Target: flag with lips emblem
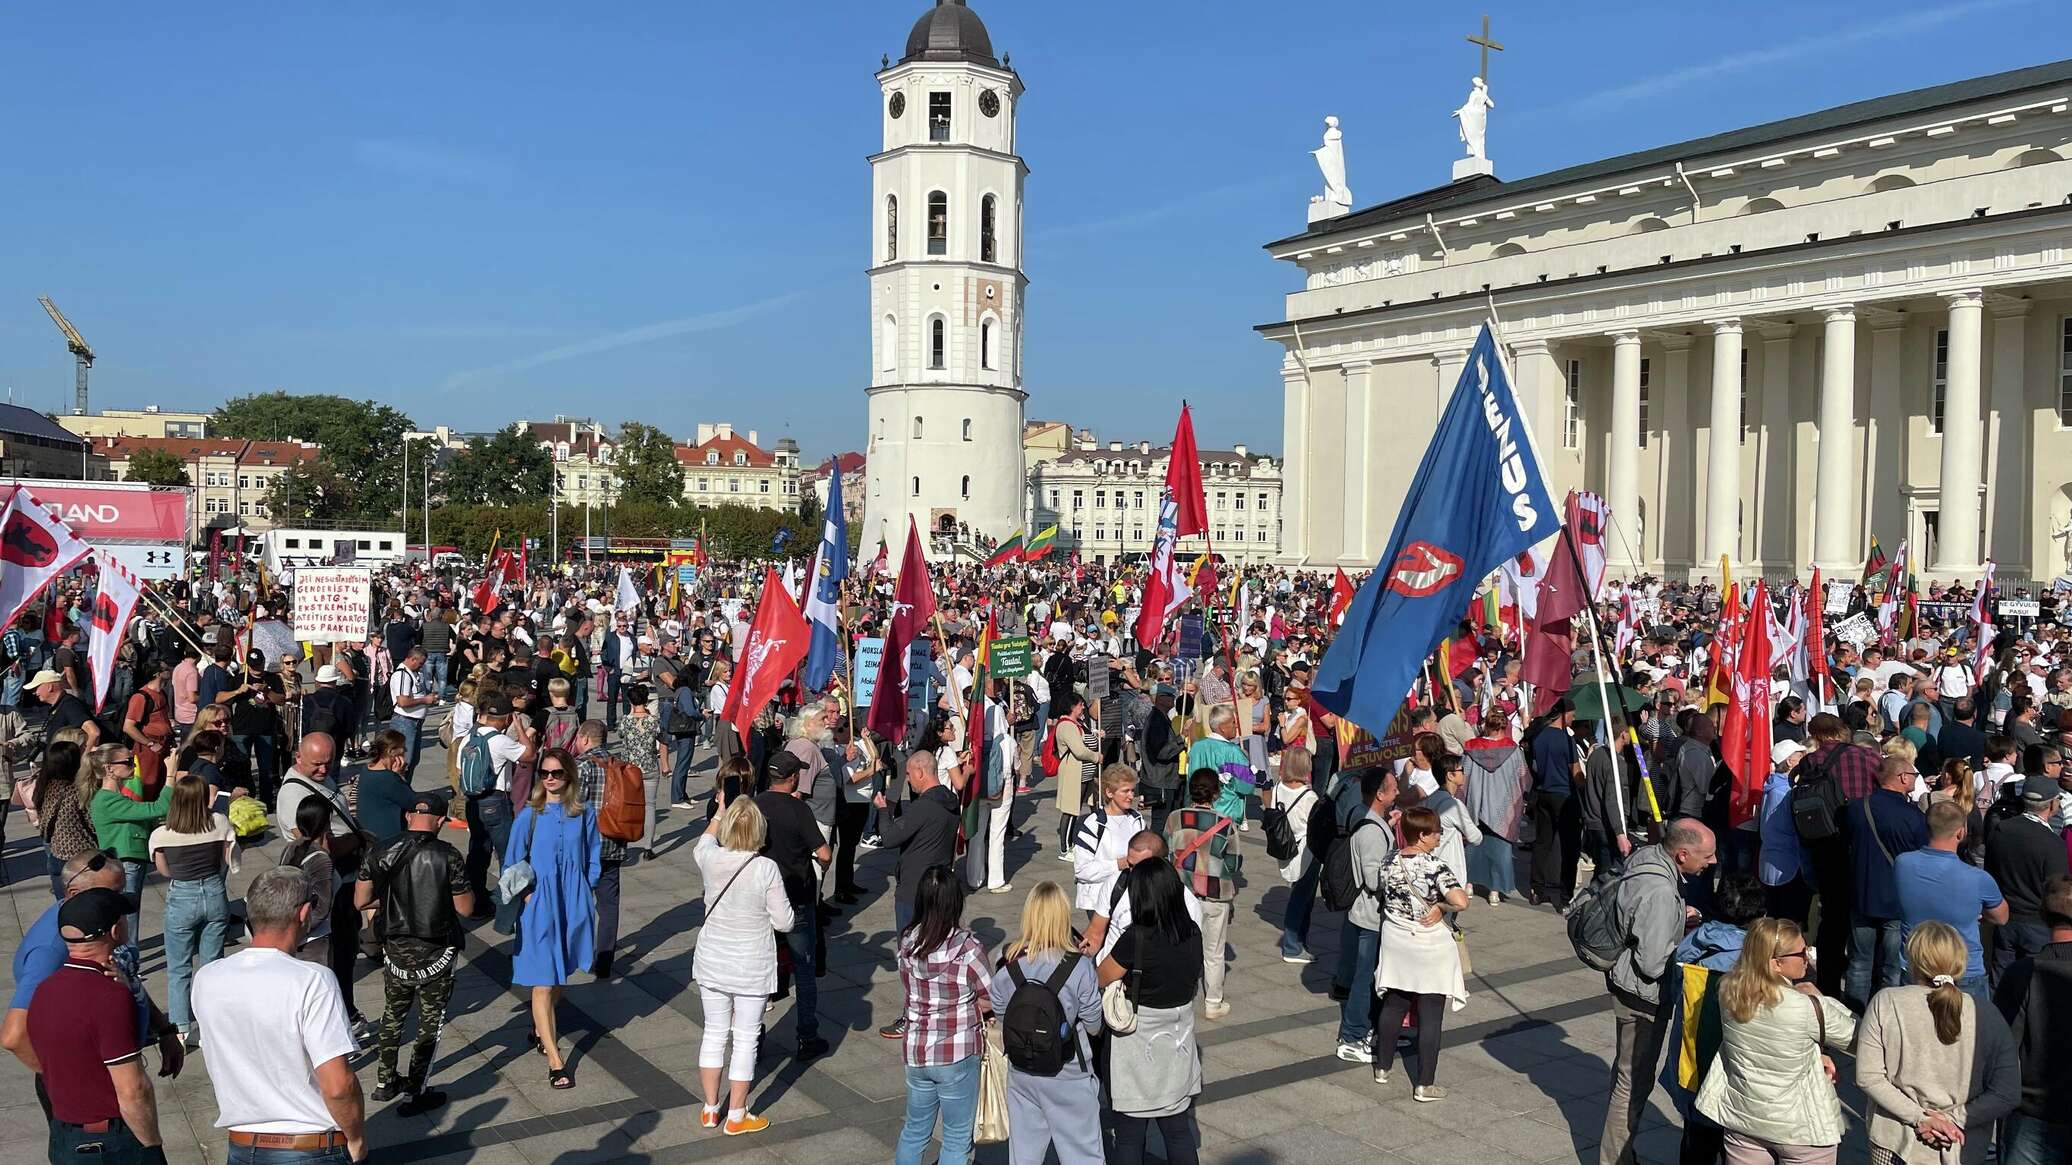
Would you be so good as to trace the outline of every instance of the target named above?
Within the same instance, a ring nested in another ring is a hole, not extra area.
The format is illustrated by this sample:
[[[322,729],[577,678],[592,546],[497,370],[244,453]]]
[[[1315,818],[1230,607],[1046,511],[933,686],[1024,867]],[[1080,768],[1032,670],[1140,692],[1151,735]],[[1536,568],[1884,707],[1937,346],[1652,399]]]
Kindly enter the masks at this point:
[[[1490,327],[1483,327],[1409,488],[1387,547],[1373,572],[1354,597],[1341,629],[1317,669],[1313,695],[1322,706],[1362,726],[1387,726],[1404,700],[1422,662],[1451,631],[1484,577],[1557,530],[1560,522]]]
[[[99,572],[97,590],[87,634],[87,650],[94,686],[93,708],[98,713],[104,705],[123,635],[140,600],[140,585],[136,577],[104,550],[94,555]]]
[[[73,568],[91,552],[91,547],[51,514],[27,489],[16,485],[0,513],[0,633],[10,627],[40,591],[65,572]]]

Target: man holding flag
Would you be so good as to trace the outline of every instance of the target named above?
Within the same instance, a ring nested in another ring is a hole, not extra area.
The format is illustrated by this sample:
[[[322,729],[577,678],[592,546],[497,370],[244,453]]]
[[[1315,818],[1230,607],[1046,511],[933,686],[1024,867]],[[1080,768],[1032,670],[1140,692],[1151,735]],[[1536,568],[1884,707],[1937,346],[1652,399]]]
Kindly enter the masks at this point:
[[[1403,507],[1381,559],[1348,608],[1343,626],[1317,668],[1313,696],[1321,706],[1369,730],[1387,727],[1410,690],[1422,662],[1452,630],[1483,577],[1558,529],[1558,519],[1534,448],[1491,329],[1485,325],[1468,356],[1463,372],[1408,490]]]

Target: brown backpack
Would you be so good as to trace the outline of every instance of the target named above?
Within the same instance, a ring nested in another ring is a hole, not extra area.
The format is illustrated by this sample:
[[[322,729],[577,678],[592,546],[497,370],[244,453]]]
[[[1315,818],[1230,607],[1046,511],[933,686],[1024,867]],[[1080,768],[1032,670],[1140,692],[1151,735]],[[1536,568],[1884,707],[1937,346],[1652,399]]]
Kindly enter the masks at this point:
[[[607,758],[604,763],[604,792],[598,820],[599,833],[603,838],[626,843],[639,841],[643,838],[646,808],[644,774],[639,764],[616,758]]]

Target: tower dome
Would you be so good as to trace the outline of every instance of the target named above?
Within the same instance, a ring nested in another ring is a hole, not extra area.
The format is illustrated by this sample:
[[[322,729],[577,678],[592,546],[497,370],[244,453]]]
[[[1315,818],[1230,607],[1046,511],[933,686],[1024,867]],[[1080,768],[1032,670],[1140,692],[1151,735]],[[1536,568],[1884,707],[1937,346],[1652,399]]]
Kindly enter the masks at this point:
[[[967,7],[965,0],[936,0],[936,4],[915,23],[909,35],[901,63],[916,61],[967,61],[997,67],[989,36],[979,16]]]

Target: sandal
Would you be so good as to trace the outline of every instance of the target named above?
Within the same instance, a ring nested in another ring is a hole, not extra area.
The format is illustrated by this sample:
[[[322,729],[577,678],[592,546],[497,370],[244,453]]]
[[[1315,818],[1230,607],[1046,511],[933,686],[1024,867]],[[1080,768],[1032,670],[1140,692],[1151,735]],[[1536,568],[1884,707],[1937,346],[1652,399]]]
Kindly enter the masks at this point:
[[[528,1045],[529,1051],[536,1053],[543,1053],[544,1049],[543,1042],[536,1031],[528,1035]]]
[[[559,1068],[549,1068],[548,1079],[551,1088],[558,1090],[570,1089],[574,1086],[573,1073],[565,1066]]]

